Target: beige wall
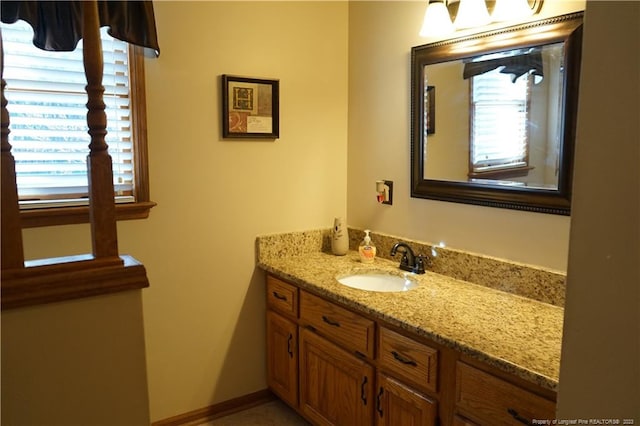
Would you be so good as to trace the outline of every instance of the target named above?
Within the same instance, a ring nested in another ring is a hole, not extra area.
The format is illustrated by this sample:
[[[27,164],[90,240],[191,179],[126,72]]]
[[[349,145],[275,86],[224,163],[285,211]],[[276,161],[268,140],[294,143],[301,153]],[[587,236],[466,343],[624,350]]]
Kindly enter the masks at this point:
[[[349,17],[349,135],[348,158],[348,221],[350,225],[434,243],[444,242],[447,246],[560,270],[566,270],[570,218],[566,217],[419,199],[410,197],[410,47],[437,40],[420,38],[417,33],[425,10],[424,2],[350,2]],[[584,1],[546,0],[538,18],[584,10]],[[379,179],[394,180],[394,206],[378,205],[375,199],[374,182]]]
[[[33,364],[54,378],[57,358],[74,355],[74,346],[34,363],[27,355],[40,343],[36,335],[31,342],[20,341],[48,322],[83,323],[92,317],[101,334],[80,333],[84,348],[120,342],[135,360],[144,355],[140,333],[143,311],[151,420],[159,420],[264,388],[264,303],[262,274],[254,268],[254,239],[257,234],[328,227],[335,216],[348,214],[348,224],[427,241],[445,241],[449,246],[565,270],[569,239],[569,218],[409,198],[409,47],[427,42],[416,35],[424,8],[423,2],[155,2],[162,56],[147,62],[147,77],[151,187],[152,198],[159,204],[147,220],[119,223],[120,248],[146,263],[152,287],[142,291],[143,310],[137,293],[53,305],[2,314],[3,395],[7,379],[15,383]],[[281,79],[281,138],[276,141],[225,141],[220,139],[219,75],[225,73]],[[69,226],[24,231],[28,258],[90,252],[88,226]],[[395,180],[394,206],[379,206],[374,199],[374,180]],[[587,314],[569,310],[573,296],[579,304],[590,297],[591,287],[581,285],[569,293],[567,324],[577,327]],[[542,12],[544,16],[584,9],[584,1],[569,2],[546,0]],[[66,371],[70,381],[83,385],[67,389],[70,396],[83,397],[84,375]],[[579,387],[583,370],[564,371],[567,387]],[[51,331],[50,340],[68,340],[72,327]],[[134,365],[120,359],[110,361],[115,371],[126,371]],[[134,387],[143,383],[143,367],[131,375]],[[632,284],[628,280],[622,297],[634,301]],[[123,316],[134,326],[107,325]],[[589,338],[581,334],[576,351],[582,351]],[[596,219],[592,218],[581,233],[587,236]],[[620,300],[612,297],[607,306],[611,311]],[[29,408],[46,414],[47,404]],[[599,85],[591,86],[592,96],[600,92]],[[561,393],[561,408],[570,395]],[[581,264],[572,255],[572,268]],[[89,364],[80,361],[80,372]]]
[[[434,86],[436,107],[435,116],[437,123],[435,133],[427,135],[425,178],[456,181],[466,181],[468,177],[469,167],[469,114],[459,114],[460,109],[468,110],[470,101],[469,94],[469,80],[461,79],[464,67],[462,61],[436,64],[428,66],[428,79],[427,84]]]
[[[558,412],[559,418],[635,419],[635,425],[640,422],[640,212],[640,147],[639,143],[640,93],[640,2],[593,2],[589,1],[586,8],[582,79],[580,94],[572,223],[570,245]],[[602,82],[606,82],[606,90],[600,90]]]
[[[156,2],[155,9],[162,52],[160,58],[146,62],[152,199],[158,203],[149,221],[124,223],[120,227],[123,245],[142,259],[149,269],[152,288],[144,293],[151,413],[154,421],[265,388],[264,327],[264,276],[255,270],[254,243],[257,234],[326,227],[346,211],[347,63],[347,6],[340,2]],[[277,141],[221,140],[219,75],[223,74],[280,79],[280,137]]]
[[[143,290],[144,318],[151,421],[160,420],[265,388],[264,327],[264,275],[255,269],[254,241],[257,234],[330,227],[335,216],[346,216],[347,76],[347,2],[160,2],[154,3],[162,56],[146,61],[151,198],[158,203],[147,220],[122,222],[118,226],[121,252],[132,254],[146,265],[152,287]],[[221,139],[219,75],[224,74],[280,79],[280,137],[277,141]],[[91,250],[87,226],[71,226],[24,231],[29,258],[87,252]],[[12,367],[23,368],[17,359]]]
[[[149,423],[149,415],[141,292],[136,290],[105,296],[12,310],[2,313],[2,424],[15,426],[32,425],[85,426],[141,426]]]

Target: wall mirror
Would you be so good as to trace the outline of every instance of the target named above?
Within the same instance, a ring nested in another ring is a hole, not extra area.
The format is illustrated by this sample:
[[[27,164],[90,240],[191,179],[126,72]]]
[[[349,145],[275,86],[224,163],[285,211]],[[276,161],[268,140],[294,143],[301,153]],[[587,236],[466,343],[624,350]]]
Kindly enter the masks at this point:
[[[412,47],[411,106],[412,139],[411,160],[411,196],[415,197],[563,215],[570,215],[573,156],[575,137],[582,37],[582,12],[579,12],[465,37]]]

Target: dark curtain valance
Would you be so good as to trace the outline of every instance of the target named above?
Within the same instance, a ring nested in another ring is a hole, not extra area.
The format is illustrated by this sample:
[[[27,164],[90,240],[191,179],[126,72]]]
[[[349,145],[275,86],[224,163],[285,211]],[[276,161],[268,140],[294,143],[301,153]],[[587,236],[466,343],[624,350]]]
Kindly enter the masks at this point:
[[[34,30],[33,44],[40,49],[51,51],[73,51],[82,37],[82,1],[15,1],[1,0],[1,19],[3,23],[11,24],[21,19],[29,23]],[[109,27],[108,33],[114,38],[154,50],[157,57],[159,51],[152,1],[109,1],[97,1],[100,25]]]
[[[527,53],[509,57],[499,58],[482,61],[465,63],[463,73],[463,78],[466,79],[488,72],[500,67],[504,67],[499,73],[509,74],[513,74],[511,78],[513,83],[521,76],[530,72],[543,78],[543,60],[540,50],[535,50]]]

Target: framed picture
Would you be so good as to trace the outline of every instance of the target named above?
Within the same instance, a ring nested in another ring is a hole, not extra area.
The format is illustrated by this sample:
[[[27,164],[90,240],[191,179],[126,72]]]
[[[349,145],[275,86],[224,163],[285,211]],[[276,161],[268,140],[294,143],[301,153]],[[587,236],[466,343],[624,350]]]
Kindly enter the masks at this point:
[[[424,118],[426,133],[429,134],[435,134],[435,86],[427,86],[425,93]]]
[[[260,138],[275,139],[279,137],[279,80],[259,79],[226,75],[222,75],[222,107],[223,115],[222,119],[223,137],[228,138]]]

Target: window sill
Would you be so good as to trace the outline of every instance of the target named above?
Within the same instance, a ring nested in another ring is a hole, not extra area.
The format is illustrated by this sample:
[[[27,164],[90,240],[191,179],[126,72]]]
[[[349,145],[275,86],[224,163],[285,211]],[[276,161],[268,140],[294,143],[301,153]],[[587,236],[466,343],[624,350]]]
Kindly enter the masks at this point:
[[[63,207],[43,209],[23,210],[20,213],[22,228],[29,228],[50,226],[89,223],[89,206],[77,206],[75,207]],[[116,204],[116,220],[127,220],[144,219],[148,217],[150,211],[157,203],[149,201],[140,202],[123,204]]]
[[[133,258],[125,255],[120,257],[97,259],[90,255],[82,255],[25,262],[25,268],[7,269],[2,270],[2,310],[24,307],[137,289],[141,289],[149,286],[144,266]]]
[[[523,166],[525,167],[520,167],[504,168],[484,171],[482,172],[471,172],[468,176],[475,179],[497,179],[499,180],[508,178],[523,177],[528,175],[529,171],[533,170],[535,168],[531,166]]]

